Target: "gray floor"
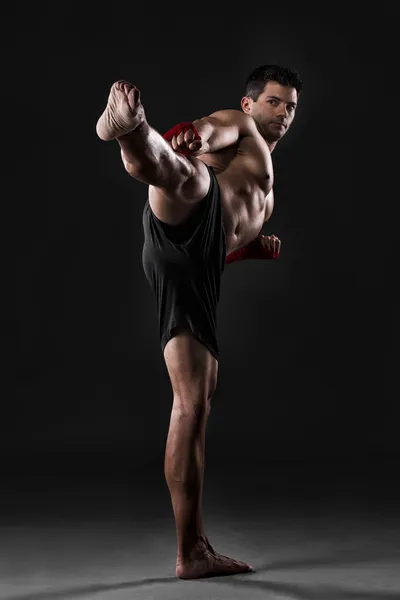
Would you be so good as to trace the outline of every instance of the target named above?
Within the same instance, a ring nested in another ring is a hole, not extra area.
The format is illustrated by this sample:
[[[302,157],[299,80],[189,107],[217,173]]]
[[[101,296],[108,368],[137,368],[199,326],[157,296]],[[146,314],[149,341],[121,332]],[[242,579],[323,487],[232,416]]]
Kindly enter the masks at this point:
[[[177,580],[175,576],[175,532],[168,492],[159,466],[140,471],[125,470],[113,478],[56,476],[30,474],[6,480],[0,504],[0,599],[18,600],[84,599],[109,600],[185,599],[344,600],[400,599],[400,513],[396,471],[387,468],[383,474],[378,465],[371,473],[350,468],[343,472],[340,468],[268,465],[230,470],[222,466],[207,470],[204,504],[206,532],[216,550],[252,564],[256,572],[244,575],[188,581]]]

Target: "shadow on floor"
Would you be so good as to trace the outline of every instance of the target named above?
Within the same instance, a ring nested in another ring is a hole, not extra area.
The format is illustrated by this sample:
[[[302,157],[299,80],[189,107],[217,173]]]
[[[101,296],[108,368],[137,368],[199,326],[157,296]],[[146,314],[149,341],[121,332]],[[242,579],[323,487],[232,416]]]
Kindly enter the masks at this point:
[[[349,589],[344,586],[322,585],[320,584],[313,586],[290,584],[282,584],[274,582],[268,582],[248,580],[244,581],[231,579],[223,582],[234,587],[242,586],[247,588],[246,595],[252,589],[257,589],[269,594],[266,598],[273,600],[273,594],[276,593],[279,598],[286,596],[294,600],[398,600],[399,596],[399,591],[379,591],[353,590]],[[208,579],[203,581],[211,582]],[[212,596],[207,597],[212,600]]]
[[[257,572],[272,572],[282,570],[302,569],[304,568],[309,569],[321,567],[339,566],[341,565],[346,566],[350,564],[365,563],[380,563],[384,561],[398,561],[400,557],[400,551],[391,551],[383,549],[381,551],[372,549],[348,549],[322,557],[310,557],[300,560],[288,560],[280,562],[269,562],[259,567],[254,564],[253,565]]]
[[[269,594],[270,599],[275,592],[280,597],[286,595],[294,600],[399,600],[399,591],[382,591],[350,590],[343,587],[327,585],[308,586],[304,585],[285,584],[251,580],[252,573],[244,575],[216,577],[197,580],[200,585],[222,583],[236,588],[245,587],[247,593],[252,589],[257,589]],[[95,584],[66,589],[28,593],[4,598],[4,600],[69,600],[84,595],[115,591],[116,592],[126,589],[132,589],[154,584],[165,584],[178,583],[183,586],[186,581],[180,581],[175,577],[167,577],[163,578],[147,578],[142,580],[112,584]],[[208,595],[207,599],[212,600],[212,596]]]
[[[11,595],[3,600],[63,600],[72,599],[81,595],[93,594],[103,592],[114,591],[118,591],[126,589],[132,589],[146,585],[159,584],[166,584],[178,581],[176,577],[165,577],[163,578],[148,578],[136,581],[125,582],[112,584],[95,584],[82,586],[71,588],[55,589],[30,593],[25,593],[18,595]]]

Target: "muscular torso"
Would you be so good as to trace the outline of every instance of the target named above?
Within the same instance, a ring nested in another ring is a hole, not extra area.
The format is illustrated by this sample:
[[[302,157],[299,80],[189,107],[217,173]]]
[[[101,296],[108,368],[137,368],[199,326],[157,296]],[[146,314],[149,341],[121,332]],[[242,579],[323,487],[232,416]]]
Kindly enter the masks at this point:
[[[267,175],[265,171],[265,161],[256,152],[250,158],[247,153],[253,149],[245,147],[243,155],[237,153],[241,142],[235,145],[212,153],[202,155],[197,158],[213,168],[220,186],[224,226],[227,242],[227,253],[246,245],[258,235],[264,222],[270,218],[273,208],[273,193],[272,186],[273,182],[272,163],[268,148],[265,148],[267,155],[268,179],[263,178],[263,174]],[[247,164],[241,164],[242,157],[246,161],[252,160],[253,166],[251,170],[246,169]]]
[[[253,120],[239,111],[228,111],[229,119],[237,119],[243,133],[234,145],[226,145],[223,149],[187,157],[196,168],[196,176],[185,180],[181,187],[174,185],[164,191],[153,186],[149,186],[149,199],[152,210],[160,220],[173,225],[185,222],[198,207],[198,202],[193,202],[193,198],[203,198],[208,188],[208,177],[206,168],[199,168],[200,161],[213,168],[220,187],[223,218],[228,253],[249,243],[258,235],[264,222],[269,219],[273,208],[273,168],[269,147],[258,131]]]
[[[207,153],[200,156],[198,158],[210,166],[213,167],[214,171],[217,176],[227,168],[232,159],[236,156],[239,143],[234,145],[212,153]]]

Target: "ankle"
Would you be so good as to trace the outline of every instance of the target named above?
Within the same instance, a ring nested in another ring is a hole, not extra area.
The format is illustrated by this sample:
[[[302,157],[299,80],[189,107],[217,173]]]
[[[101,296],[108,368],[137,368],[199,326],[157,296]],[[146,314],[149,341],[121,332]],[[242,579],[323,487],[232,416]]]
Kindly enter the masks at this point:
[[[142,122],[132,130],[116,138],[122,149],[129,151],[133,146],[135,147],[138,142],[141,143],[149,136],[150,127],[146,120]]]
[[[193,560],[196,556],[204,554],[204,552],[207,548],[207,545],[205,536],[198,536],[185,540],[178,548],[178,553],[177,562],[180,563],[187,562]]]

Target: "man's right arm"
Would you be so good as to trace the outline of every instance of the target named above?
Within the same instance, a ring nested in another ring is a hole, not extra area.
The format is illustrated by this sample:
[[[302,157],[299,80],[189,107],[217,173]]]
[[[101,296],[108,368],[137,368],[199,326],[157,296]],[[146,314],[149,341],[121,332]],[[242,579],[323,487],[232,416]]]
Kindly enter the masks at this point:
[[[250,135],[257,135],[258,131],[253,118],[238,110],[230,109],[217,111],[206,117],[193,121],[193,124],[201,138],[202,144],[201,148],[193,154],[195,156],[216,151],[235,144],[243,137]]]

